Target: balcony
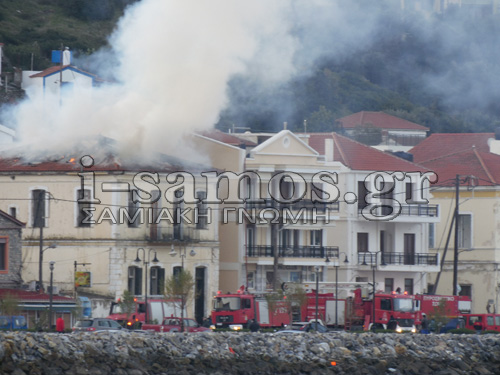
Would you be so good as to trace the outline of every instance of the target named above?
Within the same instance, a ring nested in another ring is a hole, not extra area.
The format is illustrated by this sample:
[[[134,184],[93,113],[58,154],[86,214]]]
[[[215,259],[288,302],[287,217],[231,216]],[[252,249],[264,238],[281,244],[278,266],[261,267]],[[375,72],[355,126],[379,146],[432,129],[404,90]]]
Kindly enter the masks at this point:
[[[293,246],[289,247],[285,246],[279,246],[278,249],[279,253],[279,257],[286,258],[323,258],[321,259],[330,258],[338,258],[339,254],[339,247],[307,246]],[[247,253],[248,257],[256,258],[259,257],[274,257],[274,246],[264,246],[247,246]]]
[[[389,219],[392,221],[407,222],[439,222],[439,205],[433,204],[401,204],[401,210],[397,216],[397,217]],[[382,203],[378,203],[379,207],[373,208],[373,212],[365,212],[364,216],[369,219],[372,217],[378,221],[383,219],[383,217],[391,217],[393,213],[392,207],[386,206],[382,206]],[[361,217],[363,208],[367,206],[358,205],[358,213]]]
[[[395,252],[387,252],[381,253],[381,258],[377,259],[378,253],[370,252],[358,253],[358,265],[373,265],[377,264],[380,266],[438,266],[439,263],[437,254],[419,253],[411,254]]]
[[[303,199],[293,203],[280,203],[272,199],[266,199],[262,202],[246,202],[246,209],[258,209],[273,208],[281,210],[287,209],[291,211],[298,211],[304,208],[308,211],[314,210],[317,212],[323,213],[328,211],[333,212],[339,212],[339,202],[325,203],[314,203],[309,199]]]
[[[170,242],[174,241],[191,242],[199,242],[202,238],[202,234],[207,231],[198,229],[194,226],[182,225],[151,225],[150,227],[148,241],[151,242]]]
[[[423,204],[414,204],[412,205],[402,205],[400,215],[407,216],[422,216],[437,217],[439,212],[438,213],[439,205]]]

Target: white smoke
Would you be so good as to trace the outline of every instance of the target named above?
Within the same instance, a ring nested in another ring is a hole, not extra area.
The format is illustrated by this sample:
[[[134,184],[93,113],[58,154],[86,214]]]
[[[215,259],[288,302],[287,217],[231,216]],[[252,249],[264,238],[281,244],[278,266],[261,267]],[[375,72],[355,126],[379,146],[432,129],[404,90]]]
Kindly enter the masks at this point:
[[[98,52],[92,65],[105,67],[109,63],[116,63],[113,71],[118,83],[110,83],[94,89],[90,93],[75,89],[73,95],[61,98],[39,91],[19,106],[14,113],[18,138],[31,149],[49,145],[52,152],[92,135],[100,134],[115,139],[122,150],[137,155],[157,151],[173,154],[183,134],[199,129],[210,128],[217,120],[220,111],[227,102],[226,85],[232,75],[245,72],[248,66],[258,67],[258,74],[269,81],[286,80],[293,72],[292,58],[294,51],[294,41],[288,32],[284,17],[288,2],[267,2],[263,1],[237,2],[230,0],[195,1],[143,0],[127,10],[110,39],[111,51]]]
[[[95,74],[112,72],[117,81],[93,89],[91,93],[80,92],[76,86],[73,97],[51,98],[46,95],[33,95],[15,110],[12,117],[21,142],[31,150],[41,146],[56,151],[92,135],[103,135],[117,140],[122,152],[138,156],[157,151],[181,157],[194,153],[181,142],[182,136],[195,130],[211,128],[217,121],[220,113],[228,103],[228,84],[237,104],[243,113],[266,114],[273,110],[282,116],[281,124],[297,105],[284,84],[292,78],[314,74],[319,59],[327,57],[339,62],[356,56],[356,52],[371,48],[381,34],[394,37],[394,66],[405,70],[431,93],[442,94],[449,102],[490,103],[488,96],[498,91],[498,54],[493,46],[497,39],[496,29],[484,36],[480,51],[475,50],[477,44],[468,37],[471,29],[463,26],[460,18],[423,17],[419,14],[401,12],[401,2],[393,0],[377,1],[310,0],[248,1],[222,0],[203,1],[189,0],[142,0],[127,10],[109,41],[110,47],[97,52],[86,62],[88,66],[99,67]],[[408,70],[406,56],[397,53],[398,41],[412,38],[422,41],[414,47],[423,50],[420,56],[414,56],[441,68],[415,71]],[[398,19],[409,23],[412,34],[391,36],[391,23]],[[478,72],[476,61],[488,58],[491,62],[487,72]],[[436,51],[424,49],[427,44],[436,39],[440,41],[439,57],[434,56]],[[371,56],[377,57],[376,48]],[[329,91],[325,96],[337,94]],[[239,81],[231,78],[245,77]]]

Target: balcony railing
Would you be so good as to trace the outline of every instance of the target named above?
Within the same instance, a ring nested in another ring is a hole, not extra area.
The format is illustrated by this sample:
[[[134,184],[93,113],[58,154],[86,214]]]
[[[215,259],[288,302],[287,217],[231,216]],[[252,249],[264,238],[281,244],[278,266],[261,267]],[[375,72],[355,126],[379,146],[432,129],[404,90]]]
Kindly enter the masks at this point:
[[[162,241],[175,241],[192,242],[196,242],[201,240],[201,235],[202,231],[193,226],[185,225],[151,225],[149,232],[149,241],[153,242]]]
[[[339,252],[339,247],[307,246],[279,246],[278,249],[280,257],[288,258],[286,257],[309,258],[338,258]],[[247,253],[249,257],[274,257],[274,246],[247,246]]]
[[[373,265],[377,264],[382,265],[409,265],[430,266],[434,266],[438,265],[438,258],[437,254],[418,253],[412,254],[393,252],[387,252],[381,253],[381,257],[377,260],[378,253],[366,252],[358,253],[358,264],[363,265]]]
[[[279,209],[288,209],[292,211],[296,211],[300,210],[304,208],[309,211],[313,210],[313,209],[317,212],[324,212],[328,211],[337,212],[339,211],[339,202],[325,203],[314,203],[309,199],[302,199],[296,202],[292,203],[280,203],[272,199],[266,199],[261,202],[250,202],[252,201],[246,203],[246,208],[249,209],[255,208],[256,209],[274,208]]]
[[[401,204],[401,210],[398,216],[408,216],[433,217],[437,217],[439,212],[439,205],[423,204],[411,204],[409,205],[405,204]],[[387,206],[383,206],[378,208],[378,215],[385,216],[391,215],[393,209]],[[365,206],[359,205],[358,209],[359,215]]]
[[[438,211],[439,205],[423,204],[411,204],[409,205],[402,205],[401,210],[401,215],[410,216],[423,216],[438,217]]]

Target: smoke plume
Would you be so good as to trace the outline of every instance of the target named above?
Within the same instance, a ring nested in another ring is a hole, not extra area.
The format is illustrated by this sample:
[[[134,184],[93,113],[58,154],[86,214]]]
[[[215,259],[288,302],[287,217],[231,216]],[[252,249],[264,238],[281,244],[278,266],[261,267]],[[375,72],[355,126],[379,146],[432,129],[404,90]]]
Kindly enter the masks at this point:
[[[188,153],[181,141],[184,134],[213,127],[224,108],[232,108],[241,125],[245,126],[245,117],[237,114],[266,115],[272,111],[280,122],[287,121],[297,107],[297,98],[288,91],[287,83],[313,74],[327,58],[335,63],[348,61],[361,51],[373,48],[376,59],[376,43],[380,41],[417,39],[413,53],[398,51],[398,43],[394,44],[394,69],[404,72],[431,94],[445,96],[445,103],[465,103],[485,108],[500,99],[498,77],[497,26],[493,26],[488,34],[471,28],[475,18],[443,17],[432,8],[429,1],[416,1],[422,10],[401,9],[401,1],[282,0],[278,1],[255,0],[243,2],[231,0],[196,1],[192,0],[143,0],[128,8],[109,41],[110,47],[96,53],[83,63],[94,72],[112,79],[87,93],[76,86],[72,95],[54,98],[31,91],[28,99],[11,112],[21,144],[30,150],[48,146],[54,152],[90,136],[101,135],[115,139],[122,153],[138,156],[157,151],[181,157]],[[406,34],[391,35],[394,24],[405,24]],[[380,76],[378,84],[395,85],[389,73]],[[373,71],[387,71],[387,66],[382,65]]]

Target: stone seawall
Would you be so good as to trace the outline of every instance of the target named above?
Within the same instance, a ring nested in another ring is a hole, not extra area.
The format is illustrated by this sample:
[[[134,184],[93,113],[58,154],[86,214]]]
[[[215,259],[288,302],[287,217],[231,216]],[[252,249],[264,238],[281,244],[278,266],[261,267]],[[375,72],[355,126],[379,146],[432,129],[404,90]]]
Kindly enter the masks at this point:
[[[66,334],[19,332],[2,332],[0,336],[0,360],[2,373],[19,375],[28,374],[85,374],[100,375],[109,374],[130,375],[153,374],[364,374],[448,374],[500,374],[500,335],[423,335],[367,333],[351,334],[346,332],[293,334],[244,333],[211,333],[191,334],[131,332]]]

